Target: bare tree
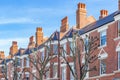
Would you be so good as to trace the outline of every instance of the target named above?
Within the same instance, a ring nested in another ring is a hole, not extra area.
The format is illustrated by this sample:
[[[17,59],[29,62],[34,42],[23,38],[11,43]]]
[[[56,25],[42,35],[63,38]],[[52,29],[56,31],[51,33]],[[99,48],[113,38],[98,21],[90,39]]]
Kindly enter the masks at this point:
[[[32,54],[30,54],[28,55],[30,63],[32,64],[31,69],[33,69],[33,67],[35,71],[36,69],[36,72],[38,75],[35,74],[30,71],[28,72],[37,80],[43,80],[46,75],[46,74],[50,69],[51,65],[52,67],[54,63],[51,63],[51,59],[52,60],[56,57],[54,56],[53,56],[51,52],[52,52],[52,50],[50,46],[51,44],[51,40],[50,42],[49,40],[50,44],[48,45],[47,41],[46,44],[44,43],[40,46],[42,47],[40,48],[45,49],[42,53],[37,47],[35,51],[35,47],[34,49],[30,49],[32,50]],[[48,66],[46,65],[51,64]]]
[[[62,52],[61,56],[65,61],[65,62],[69,68],[72,75],[73,75],[74,79],[75,80],[84,80],[85,76],[86,76],[87,72],[91,71],[96,70],[96,66],[95,66],[91,68],[89,68],[89,64],[92,63],[97,59],[98,59],[97,55],[94,54],[94,53],[98,47],[99,45],[98,40],[100,39],[95,36],[96,37],[89,37],[87,34],[86,37],[85,36],[84,40],[78,32],[74,32],[73,35],[72,41],[73,42],[69,41],[68,36],[66,36],[67,42],[70,44],[68,45],[72,44],[73,45],[69,47],[70,49],[70,55],[61,45]],[[72,60],[74,66],[72,67],[70,64],[70,62],[66,56],[66,54],[69,54],[69,56]],[[85,53],[82,53],[83,52]]]

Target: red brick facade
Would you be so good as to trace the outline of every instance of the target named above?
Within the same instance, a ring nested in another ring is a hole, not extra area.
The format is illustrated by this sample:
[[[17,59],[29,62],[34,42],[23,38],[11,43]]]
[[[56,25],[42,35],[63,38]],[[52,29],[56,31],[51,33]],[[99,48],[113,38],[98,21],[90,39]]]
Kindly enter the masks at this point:
[[[58,35],[56,32],[49,38],[45,41],[43,33],[41,27],[36,29],[36,44],[34,41],[34,36],[30,37],[30,41],[28,45],[28,48],[24,50],[25,49],[19,49],[19,52],[18,49],[17,42],[14,41],[10,49],[10,54],[12,54],[12,56],[8,57],[9,59],[5,59],[7,67],[7,73],[1,71],[5,68],[2,67],[5,65],[5,61],[4,64],[2,60],[1,59],[0,72],[0,80],[4,80],[6,76],[8,80],[12,80],[14,76],[13,75],[14,72],[12,71],[16,71],[19,74],[18,79],[19,80],[36,80],[32,74],[33,74],[39,78],[39,73],[33,64],[29,59],[28,54],[30,54],[30,57],[34,58],[35,57],[33,52],[30,52],[31,49],[36,48],[37,48],[36,55],[40,57],[47,56],[47,50],[45,47],[40,47],[43,45],[47,43],[49,43],[46,45],[50,47],[50,54],[48,54],[48,56],[54,56],[54,59],[50,60],[46,67],[50,67],[49,68],[48,72],[45,73],[43,77],[46,80],[75,80],[73,79],[72,78],[71,73],[69,68],[65,61],[60,55],[62,55],[62,51],[60,48],[60,46],[64,46],[63,47],[67,53],[66,56],[66,58],[72,66],[74,66],[72,58],[68,55],[72,55],[70,53],[70,43],[64,38],[66,34],[70,31],[68,21],[68,17],[65,17],[65,18],[61,20],[61,23],[59,41],[58,41],[54,35],[59,36]],[[120,80],[120,54],[119,56],[120,48],[120,37],[119,33],[120,19],[120,11],[116,11],[115,13],[108,15],[108,11],[106,10],[101,10],[100,13],[101,13],[100,18],[98,21],[95,21],[94,17],[90,16],[91,17],[87,17],[86,5],[83,3],[79,3],[78,6],[78,8],[76,12],[76,26],[72,28],[76,30],[84,30],[84,34],[83,34],[80,36],[84,38],[84,37],[86,34],[94,38],[95,37],[99,38],[98,43],[100,43],[100,45],[95,51],[93,55],[99,56],[98,57],[98,59],[93,62],[94,63],[89,64],[89,68],[91,68],[94,66],[96,66],[97,70],[95,71],[90,71],[86,77],[85,80]],[[13,67],[13,64],[16,57],[20,59],[20,65],[16,67]],[[4,55],[2,50],[0,53],[0,57],[4,59]],[[80,46],[81,52],[82,53],[84,52],[82,43]],[[102,40],[102,35],[104,39],[105,37],[104,42],[106,39],[106,43],[105,44]],[[73,40],[72,37],[68,39],[71,41]],[[40,68],[42,67],[38,64],[37,66]],[[53,41],[49,42],[49,39]],[[80,68],[77,65],[78,69]],[[56,47],[55,45],[57,45],[57,49]],[[13,60],[10,59],[11,57]],[[54,39],[54,40],[51,39],[55,38]],[[56,52],[56,53],[54,52],[55,50]],[[78,64],[78,62],[75,63]],[[120,7],[120,2],[119,5]],[[82,57],[83,59],[83,54]]]

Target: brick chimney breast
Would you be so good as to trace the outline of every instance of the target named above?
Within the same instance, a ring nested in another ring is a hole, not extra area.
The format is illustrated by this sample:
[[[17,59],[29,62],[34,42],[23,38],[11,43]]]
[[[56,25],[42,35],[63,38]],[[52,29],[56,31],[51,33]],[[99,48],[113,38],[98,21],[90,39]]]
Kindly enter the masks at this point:
[[[12,41],[12,46],[10,48],[10,53],[12,56],[18,52],[18,48],[17,41]]]
[[[0,58],[2,59],[6,58],[5,57],[4,51],[0,51]]]
[[[84,3],[78,3],[78,8],[76,12],[76,26],[78,29],[83,28],[86,24],[86,20],[87,16],[85,15],[87,15],[86,6]]]
[[[38,46],[43,43],[43,34],[42,27],[38,27],[36,30],[36,46]]]
[[[120,0],[118,0],[118,10],[120,10]]]
[[[29,39],[29,43],[28,48],[34,48],[35,47],[34,36],[31,36]]]
[[[60,32],[65,32],[69,29],[68,18],[67,16],[65,17],[61,20],[61,23]]]
[[[100,15],[99,19],[101,19],[107,16],[108,16],[108,11],[106,10],[100,10]]]

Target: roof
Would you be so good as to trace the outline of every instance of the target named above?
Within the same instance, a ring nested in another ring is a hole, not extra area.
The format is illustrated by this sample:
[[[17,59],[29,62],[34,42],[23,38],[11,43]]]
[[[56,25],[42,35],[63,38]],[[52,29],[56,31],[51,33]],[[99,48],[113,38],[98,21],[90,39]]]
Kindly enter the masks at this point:
[[[0,63],[3,64],[5,63],[5,60],[7,64],[9,62],[13,59],[5,59]]]
[[[111,22],[114,21],[114,16],[118,14],[120,14],[120,11],[117,11],[105,17],[94,22],[90,24],[79,30],[79,34],[83,34],[90,31],[95,29],[101,27],[101,26]]]
[[[37,50],[37,48],[30,48],[32,49],[29,48],[27,49],[26,49],[23,55],[28,55],[32,53],[34,53],[32,52]]]
[[[76,30],[72,28],[60,39],[62,40],[66,38],[66,37],[69,38],[73,37],[73,33],[77,31],[78,30]]]
[[[56,31],[50,36],[51,37],[47,40],[51,40],[49,39],[54,40],[59,40],[60,38],[59,39],[60,35],[60,32]]]

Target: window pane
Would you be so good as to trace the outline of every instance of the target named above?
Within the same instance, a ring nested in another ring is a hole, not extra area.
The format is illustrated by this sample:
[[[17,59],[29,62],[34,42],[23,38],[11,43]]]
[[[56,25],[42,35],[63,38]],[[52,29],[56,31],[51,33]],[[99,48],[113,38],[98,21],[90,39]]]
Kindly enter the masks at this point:
[[[74,80],[74,77],[71,71],[70,72],[70,80]],[[74,73],[74,67],[75,66],[71,65],[72,70]]]
[[[54,44],[53,47],[53,54],[56,55],[58,54],[58,45]]]
[[[65,56],[66,54],[66,44],[63,44],[62,47],[63,47],[62,56]]]
[[[118,69],[120,69],[120,52],[118,52]]]
[[[53,78],[57,78],[57,65],[53,65]]]
[[[100,33],[100,37],[101,41],[100,39],[101,44],[100,42],[101,46],[106,45],[106,31],[104,31]]]
[[[120,36],[120,21],[118,21],[118,36]]]
[[[100,64],[100,68],[101,72],[100,70],[101,74],[105,74],[106,72],[106,64],[103,59],[102,61],[101,59]]]
[[[62,67],[62,80],[66,80],[66,67],[64,67],[66,66]]]

